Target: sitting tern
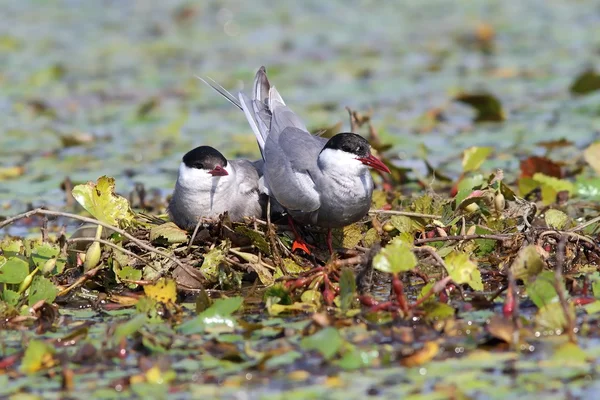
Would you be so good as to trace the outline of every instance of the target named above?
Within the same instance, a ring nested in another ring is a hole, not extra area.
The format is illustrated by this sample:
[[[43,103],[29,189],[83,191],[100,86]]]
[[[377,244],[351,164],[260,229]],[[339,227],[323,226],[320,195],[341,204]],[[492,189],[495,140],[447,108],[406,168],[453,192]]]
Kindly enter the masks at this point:
[[[259,189],[259,182],[262,160],[253,163],[247,160],[228,160],[217,150],[209,146],[200,146],[185,154],[180,165],[174,191],[168,207],[168,213],[172,221],[182,229],[193,229],[201,218],[215,218],[227,211],[232,221],[241,221],[245,217],[262,217],[265,197]]]

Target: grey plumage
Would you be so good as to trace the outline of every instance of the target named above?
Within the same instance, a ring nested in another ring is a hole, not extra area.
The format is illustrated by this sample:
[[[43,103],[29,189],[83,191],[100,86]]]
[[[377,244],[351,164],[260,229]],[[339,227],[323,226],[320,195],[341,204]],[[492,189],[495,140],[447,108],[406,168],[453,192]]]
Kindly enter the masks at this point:
[[[200,161],[189,160],[184,159],[180,165],[175,189],[168,207],[168,212],[173,222],[183,229],[193,229],[200,218],[213,219],[227,211],[232,221],[241,221],[245,217],[261,217],[263,213],[265,196],[260,194],[259,183],[261,162],[255,163],[245,160],[234,160],[228,161],[215,150],[206,146],[197,149],[211,149],[223,158],[216,161],[212,159],[206,161],[208,156],[204,154],[200,156]],[[210,175],[216,168],[225,171],[227,175]]]

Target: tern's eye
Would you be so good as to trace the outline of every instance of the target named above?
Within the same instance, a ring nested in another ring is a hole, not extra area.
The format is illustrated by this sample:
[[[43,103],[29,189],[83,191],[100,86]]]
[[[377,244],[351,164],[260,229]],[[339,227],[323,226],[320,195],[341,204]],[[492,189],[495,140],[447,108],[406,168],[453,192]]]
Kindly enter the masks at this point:
[[[204,167],[202,163],[198,162],[195,163],[191,166],[196,169],[204,169]]]

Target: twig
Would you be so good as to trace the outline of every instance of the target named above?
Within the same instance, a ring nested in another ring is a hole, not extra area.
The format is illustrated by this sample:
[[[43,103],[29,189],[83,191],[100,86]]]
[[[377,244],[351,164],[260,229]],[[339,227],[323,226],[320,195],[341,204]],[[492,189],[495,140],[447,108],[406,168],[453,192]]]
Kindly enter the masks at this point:
[[[202,225],[203,221],[203,219],[201,218],[199,218],[192,235],[190,238],[187,248],[188,253],[189,252],[194,241],[201,225]]]
[[[572,238],[578,240],[584,241],[591,244],[593,247],[597,247],[596,243],[592,239],[582,235],[580,235],[574,232],[568,231],[564,231],[548,230],[541,233],[538,238],[540,240],[547,236],[557,236],[560,238],[567,237]]]
[[[43,243],[47,243],[48,241],[48,219],[45,215],[42,221],[41,233],[42,237],[42,241]]]
[[[357,121],[353,111],[352,111],[350,107],[347,106],[345,107],[349,114],[350,122],[350,131],[356,133],[358,130],[358,121]]]
[[[414,240],[414,245],[419,245],[432,242],[445,241],[469,240],[478,239],[487,239],[492,240],[503,241],[512,237],[517,234],[473,234],[471,235],[451,235],[443,237],[439,237],[418,239]]]
[[[588,226],[600,221],[600,216],[593,218],[590,220],[586,222],[580,224],[568,230],[570,232],[578,231],[583,229],[587,227]]]
[[[94,237],[79,237],[77,238],[68,239],[66,243],[72,244],[70,243],[85,242],[97,242],[108,246],[121,252],[137,259],[147,265],[156,270],[156,268],[152,265],[147,260],[131,251],[117,245],[107,240],[101,239],[97,239]]]
[[[397,215],[401,215],[404,216],[421,218],[438,219],[443,218],[440,215],[428,214],[414,212],[395,210],[376,210],[372,209],[367,213],[372,214]]]
[[[103,268],[102,264],[90,270],[83,275],[79,278],[72,284],[68,287],[60,291],[57,296],[63,296],[65,295],[75,288],[81,285],[86,281],[96,275],[96,274],[99,270]]]
[[[575,335],[575,323],[569,310],[569,306],[566,299],[565,294],[561,286],[562,281],[562,272],[565,258],[566,242],[566,236],[562,236],[558,243],[556,251],[556,261],[554,279],[554,286],[558,296],[564,315],[567,325],[567,331],[570,342],[575,344],[577,343],[577,339]]]
[[[120,234],[136,244],[139,247],[143,249],[157,254],[170,260],[187,272],[191,276],[195,278],[200,283],[203,277],[201,273],[188,265],[184,264],[175,257],[146,244],[127,232],[119,228],[95,219],[64,212],[48,210],[38,208],[17,215],[0,222],[0,229],[2,229],[6,226],[13,223],[19,219],[28,218],[34,215],[48,215],[69,218],[92,224],[99,225],[112,230]]]
[[[427,293],[422,296],[414,303],[409,307],[412,309],[416,308],[428,299],[433,295],[438,293],[445,289],[448,284],[452,282],[451,276],[447,276],[441,280],[437,282],[431,287]]]

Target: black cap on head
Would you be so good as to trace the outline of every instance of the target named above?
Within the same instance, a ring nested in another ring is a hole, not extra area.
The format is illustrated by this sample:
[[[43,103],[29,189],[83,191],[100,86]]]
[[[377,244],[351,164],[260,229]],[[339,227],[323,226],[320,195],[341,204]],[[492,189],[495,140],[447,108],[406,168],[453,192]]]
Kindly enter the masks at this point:
[[[185,165],[189,168],[203,169],[210,170],[214,170],[216,166],[223,167],[227,167],[227,160],[219,151],[209,146],[200,146],[190,151],[184,155],[182,160]]]
[[[370,146],[367,140],[361,136],[353,133],[340,133],[330,138],[323,150],[328,148],[347,152],[358,156],[359,157],[368,157],[370,154]]]

